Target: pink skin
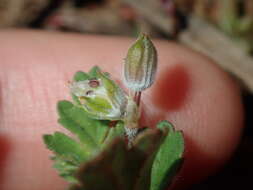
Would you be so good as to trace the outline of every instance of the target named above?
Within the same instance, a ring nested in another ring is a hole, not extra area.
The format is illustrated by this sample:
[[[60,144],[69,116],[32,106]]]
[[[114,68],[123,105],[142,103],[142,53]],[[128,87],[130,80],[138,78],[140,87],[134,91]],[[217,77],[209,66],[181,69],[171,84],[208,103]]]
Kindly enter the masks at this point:
[[[70,99],[67,83],[76,71],[81,70],[86,71],[94,65],[98,65],[103,69],[111,73],[113,78],[121,80],[123,58],[134,39],[114,37],[79,35],[75,34],[60,34],[51,32],[29,31],[8,31],[1,30],[0,35],[1,46],[0,51],[0,62],[1,66],[0,75],[0,143],[1,150],[0,165],[0,189],[7,190],[43,190],[47,189],[62,190],[66,186],[66,182],[58,176],[55,170],[51,168],[52,162],[48,159],[51,154],[42,143],[42,134],[58,131],[66,131],[57,122],[57,116],[55,108],[56,102],[63,99]],[[231,155],[239,141],[243,124],[243,113],[239,90],[232,79],[207,58],[182,46],[166,41],[154,41],[159,53],[159,67],[155,84],[142,94],[142,124],[153,127],[156,122],[162,119],[166,119],[172,122],[178,129],[183,130],[186,141],[186,154],[185,165],[176,180],[176,187],[185,187],[200,180],[217,171]]]

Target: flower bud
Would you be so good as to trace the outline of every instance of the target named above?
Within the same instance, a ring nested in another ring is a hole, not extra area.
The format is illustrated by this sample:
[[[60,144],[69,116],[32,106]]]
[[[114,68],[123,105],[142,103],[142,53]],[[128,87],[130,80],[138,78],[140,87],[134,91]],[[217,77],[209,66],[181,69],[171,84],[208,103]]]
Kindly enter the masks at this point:
[[[153,84],[157,68],[157,53],[155,48],[153,44],[147,35],[143,34],[141,34],[137,41],[132,45],[128,51],[127,58],[126,56],[124,67],[124,78],[126,86],[130,89],[134,91],[142,91],[149,87]]]
[[[78,97],[82,107],[89,115],[91,117],[95,119],[108,120],[122,120],[124,116],[127,103],[127,96],[120,87],[109,78],[100,71],[97,72],[97,77],[93,79],[75,82],[71,83],[70,87],[71,93]]]

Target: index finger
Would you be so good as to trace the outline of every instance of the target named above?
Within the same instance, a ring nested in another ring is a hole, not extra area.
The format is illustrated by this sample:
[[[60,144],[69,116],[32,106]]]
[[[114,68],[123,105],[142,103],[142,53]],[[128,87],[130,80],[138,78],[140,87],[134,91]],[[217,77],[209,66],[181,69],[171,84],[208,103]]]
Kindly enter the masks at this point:
[[[1,172],[2,179],[0,183],[3,189],[13,190],[18,189],[56,189],[63,189],[66,184],[58,177],[56,172],[51,168],[52,164],[48,158],[51,153],[46,150],[41,138],[42,134],[49,133],[58,130],[64,130],[56,123],[57,117],[55,110],[55,105],[58,100],[70,98],[66,83],[76,71],[81,70],[86,71],[94,65],[98,65],[106,71],[111,73],[114,79],[121,80],[122,61],[130,44],[134,40],[127,38],[123,38],[96,36],[88,36],[26,31],[3,31],[0,33],[1,45],[0,49],[1,65],[0,77],[1,87],[1,125],[2,147],[6,147],[5,156],[1,156],[3,168]],[[186,140],[186,160],[178,181],[179,185],[188,185],[197,181],[214,172],[230,157],[238,142],[241,134],[243,115],[239,91],[233,81],[222,71],[218,68],[208,59],[179,45],[162,41],[154,41],[159,53],[159,68],[156,82],[149,90],[145,91],[142,101],[143,109],[143,125],[154,126],[157,121],[164,119],[171,121],[177,129],[183,130]]]

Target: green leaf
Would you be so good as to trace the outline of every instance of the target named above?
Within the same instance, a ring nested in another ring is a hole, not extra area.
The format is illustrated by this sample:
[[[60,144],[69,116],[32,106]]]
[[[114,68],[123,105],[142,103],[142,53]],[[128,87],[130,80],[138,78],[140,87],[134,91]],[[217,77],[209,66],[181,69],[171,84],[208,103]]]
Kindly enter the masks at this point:
[[[149,154],[155,150],[159,144],[160,140],[162,136],[162,132],[161,131],[156,129],[152,129],[148,128],[149,129],[145,129],[143,132],[139,133],[135,140],[134,139],[133,145],[135,148],[146,154]]]
[[[102,146],[104,147],[108,145],[109,144],[111,144],[113,140],[119,137],[122,137],[123,139],[125,132],[124,127],[124,123],[122,121],[118,121],[116,125],[116,126],[110,128],[104,141]]]
[[[75,163],[79,163],[79,164],[84,161],[87,160],[88,155],[81,146],[81,145],[74,140],[64,134],[59,132],[56,132],[52,135],[45,135],[43,136],[44,140],[44,142],[50,150],[51,150],[61,157],[72,161]]]
[[[89,72],[89,76],[92,78],[97,78],[97,74],[102,71],[100,69],[98,66],[93,66]]]
[[[100,73],[101,73],[107,77],[110,78],[110,74],[107,72],[102,72],[100,68],[97,66],[93,66],[90,70],[88,74],[89,74],[90,79],[97,78],[98,78]]]
[[[44,141],[48,148],[54,152],[55,156],[53,157],[54,163],[53,167],[57,169],[60,176],[64,178],[68,181],[73,184],[77,183],[77,180],[74,175],[81,164],[85,163],[86,161],[90,160],[102,151],[112,140],[118,136],[124,136],[124,130],[123,123],[119,122],[115,127],[109,128],[109,121],[91,119],[83,109],[79,106],[75,105],[68,101],[58,101],[57,107],[59,118],[58,122],[64,127],[77,136],[79,141],[74,140],[67,136],[62,133],[57,132],[53,135],[44,135]]]
[[[84,164],[82,168],[79,171],[78,178],[80,181],[81,188],[80,186],[73,187],[71,190],[99,190],[103,189],[110,190],[131,190],[134,186],[140,170],[142,166],[145,159],[145,154],[135,149],[128,149],[126,144],[123,139],[116,139],[111,145],[107,147],[105,151],[100,154],[97,158]]]
[[[158,148],[159,148],[161,141],[162,133],[160,130],[156,129],[147,129],[138,135],[134,142],[134,147],[145,154],[146,155],[146,159],[143,164],[143,166],[140,171],[139,176],[137,179],[134,190],[148,190],[150,186],[151,176],[151,171],[153,162]]]
[[[79,166],[80,165],[75,164],[72,162],[68,160],[63,160],[60,156],[56,156],[51,159],[54,160],[54,163],[53,167],[59,171],[59,175],[69,182],[72,183],[76,183],[78,182],[74,175]]]
[[[95,120],[88,117],[83,109],[77,106],[74,106],[71,102],[67,101],[59,101],[57,107],[60,118],[59,119],[59,123],[63,125],[66,129],[70,130],[72,133],[76,134],[82,143],[86,148],[87,151],[90,152],[100,148],[101,144],[105,138],[107,133],[109,129],[105,122],[99,120]]]
[[[81,71],[77,71],[79,72],[76,72],[73,78],[74,81],[79,82],[77,81],[82,81],[90,79],[90,76],[86,73]]]
[[[155,157],[151,173],[151,185],[150,190],[164,190],[170,184],[171,184],[173,177],[175,176],[179,169],[182,164],[183,159],[184,147],[184,141],[183,136],[181,131],[175,131],[172,125],[167,121],[161,121],[157,126],[157,128],[163,131],[163,133],[167,134],[164,138]]]

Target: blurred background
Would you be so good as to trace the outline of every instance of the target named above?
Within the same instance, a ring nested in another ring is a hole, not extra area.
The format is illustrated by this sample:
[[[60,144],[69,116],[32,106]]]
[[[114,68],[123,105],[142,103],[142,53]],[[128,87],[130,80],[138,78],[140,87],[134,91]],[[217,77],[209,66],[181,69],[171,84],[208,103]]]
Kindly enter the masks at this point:
[[[173,40],[198,51],[208,56],[212,59],[221,67],[231,74],[241,86],[242,93],[246,115],[246,129],[240,145],[235,155],[227,165],[217,174],[211,177],[202,183],[195,186],[191,189],[200,189],[204,190],[215,189],[235,189],[242,188],[253,189],[251,182],[253,175],[253,137],[253,131],[251,127],[253,123],[252,115],[253,111],[253,6],[253,0],[0,0],[0,28],[27,28],[49,30],[55,30],[65,32],[92,33],[98,34],[131,36],[136,37],[140,31],[148,34],[153,37],[158,37],[167,40]]]

